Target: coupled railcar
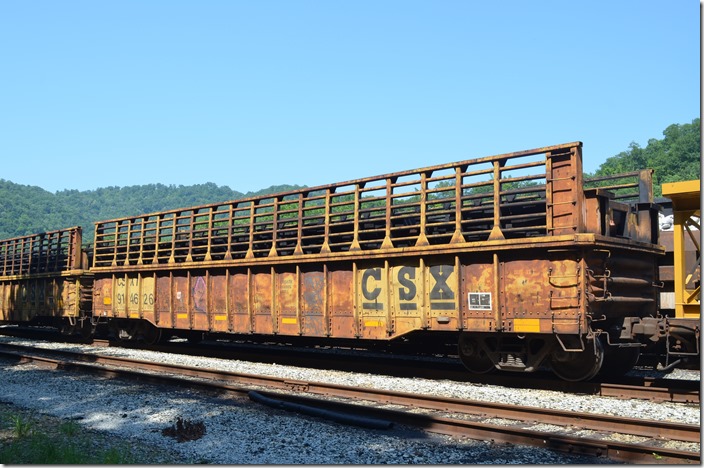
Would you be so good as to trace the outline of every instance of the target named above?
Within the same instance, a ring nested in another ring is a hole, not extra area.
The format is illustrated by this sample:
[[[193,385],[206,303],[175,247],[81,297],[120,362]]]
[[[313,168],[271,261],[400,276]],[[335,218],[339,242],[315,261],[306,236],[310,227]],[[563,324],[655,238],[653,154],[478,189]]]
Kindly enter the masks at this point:
[[[582,143],[578,142],[436,166],[266,196],[97,222],[95,228],[93,316],[111,321],[125,338],[138,335],[156,340],[161,332],[186,331],[372,340],[386,340],[444,332],[459,343],[459,355],[467,368],[478,373],[495,369],[532,371],[545,361],[565,380],[591,379],[602,367],[627,369],[634,363],[644,342],[661,338],[657,305],[658,259],[665,251],[658,244],[657,208],[653,203],[650,170],[593,182],[597,187],[586,189],[582,173]]]
[[[71,228],[12,238],[0,241],[0,324],[14,323],[53,326],[68,334],[78,333],[85,336],[90,336],[94,330],[91,322],[92,312],[92,276],[88,269],[90,261],[87,253],[82,248],[82,228],[77,226]]]

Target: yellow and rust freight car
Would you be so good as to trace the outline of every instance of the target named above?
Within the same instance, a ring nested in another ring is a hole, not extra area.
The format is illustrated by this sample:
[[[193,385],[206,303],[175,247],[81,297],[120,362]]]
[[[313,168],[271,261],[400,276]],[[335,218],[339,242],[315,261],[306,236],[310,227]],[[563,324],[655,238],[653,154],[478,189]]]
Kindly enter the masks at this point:
[[[93,308],[95,317],[112,322],[121,336],[157,339],[161,333],[198,332],[312,337],[321,339],[390,340],[405,337],[427,340],[442,333],[458,343],[458,354],[467,368],[477,373],[497,369],[528,372],[547,362],[560,377],[571,380],[589,379],[603,368],[623,372],[631,367],[644,343],[664,337],[658,312],[658,259],[665,251],[658,243],[657,207],[653,204],[651,170],[585,182],[582,172],[582,143],[573,143],[480,158],[265,196],[103,221],[95,223]]]
[[[89,260],[87,253],[82,248],[82,231],[79,226],[65,229],[17,237],[0,241],[0,324],[28,324],[53,326],[68,334],[78,333],[85,336],[90,336],[94,330],[91,324],[92,308],[92,277],[88,270]]]

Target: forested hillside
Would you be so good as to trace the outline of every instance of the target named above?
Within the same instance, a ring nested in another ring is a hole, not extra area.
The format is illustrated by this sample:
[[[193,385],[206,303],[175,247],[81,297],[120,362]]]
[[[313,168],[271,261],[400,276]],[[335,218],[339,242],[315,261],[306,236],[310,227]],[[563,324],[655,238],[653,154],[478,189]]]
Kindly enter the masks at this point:
[[[53,230],[79,225],[83,227],[85,241],[93,238],[93,222],[101,220],[152,212],[232,200],[248,196],[255,196],[276,193],[301,187],[296,185],[286,185],[274,186],[255,192],[243,193],[211,183],[188,186],[169,186],[158,184],[124,187],[110,187],[87,191],[67,190],[51,193],[38,187],[16,184],[0,178],[0,239]]]
[[[607,159],[591,176],[602,176],[650,168],[654,170],[654,193],[656,197],[661,196],[661,187],[662,183],[699,179],[701,168],[701,137],[700,119],[696,118],[689,124],[672,124],[663,131],[664,139],[650,139],[646,147],[642,148],[634,142],[629,145],[629,149]]]
[[[188,186],[169,186],[158,184],[124,187],[110,187],[87,191],[67,190],[51,193],[38,187],[16,184],[0,178],[0,239],[53,230],[79,225],[84,228],[84,240],[89,241],[93,238],[93,222],[102,220],[232,200],[246,197],[276,193],[302,187],[297,185],[281,185],[246,194],[211,183]],[[650,139],[645,149],[632,142],[629,149],[609,158],[592,174],[586,176],[599,176],[650,168],[654,169],[655,195],[660,196],[662,183],[700,178],[701,161],[700,119],[696,118],[689,124],[672,124],[663,131],[664,139]]]

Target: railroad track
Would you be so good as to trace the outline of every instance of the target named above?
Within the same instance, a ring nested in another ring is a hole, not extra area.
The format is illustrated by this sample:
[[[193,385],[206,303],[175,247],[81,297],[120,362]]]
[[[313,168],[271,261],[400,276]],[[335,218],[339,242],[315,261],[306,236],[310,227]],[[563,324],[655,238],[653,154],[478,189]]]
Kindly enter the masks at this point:
[[[91,344],[98,346],[113,346],[224,359],[235,359],[322,369],[331,369],[355,372],[375,373],[400,377],[420,377],[430,379],[442,379],[479,384],[540,390],[549,390],[626,399],[639,399],[652,401],[700,404],[700,381],[644,377],[619,378],[609,381],[568,382],[556,378],[550,373],[539,372],[528,374],[471,374],[459,363],[449,359],[428,358],[424,360],[405,356],[389,356],[378,353],[370,353],[371,359],[359,359],[361,351],[339,352],[332,353],[326,350],[207,341],[195,346],[185,342],[172,342],[155,345],[147,345],[137,342],[118,342],[95,338]],[[0,328],[0,335],[31,339],[39,338],[52,341],[66,341],[66,337],[55,332],[42,329]]]
[[[611,416],[523,407],[371,389],[366,389],[316,382],[292,381],[284,378],[261,376],[179,366],[122,358],[10,345],[1,345],[0,352],[3,357],[23,362],[30,362],[56,369],[92,372],[102,376],[128,378],[160,384],[181,385],[242,396],[258,395],[266,399],[321,409],[339,414],[351,414],[371,421],[385,421],[417,427],[427,431],[514,444],[533,445],[569,453],[605,457],[618,461],[644,463],[700,463],[699,451],[694,452],[665,448],[662,440],[676,440],[688,442],[700,442],[700,426],[644,420],[633,420]],[[650,439],[646,442],[633,443],[569,435],[570,427],[602,432],[608,427],[610,432],[632,435]],[[530,429],[536,424],[563,426],[563,430],[547,432]],[[354,399],[356,403],[326,400],[322,398]],[[488,423],[494,419],[511,420],[509,424]],[[409,412],[408,408],[423,408],[423,413]],[[388,409],[388,404],[402,408]]]
[[[235,357],[239,359],[258,362],[272,362],[314,368],[362,372],[413,378],[442,379],[479,384],[542,390],[551,390],[579,394],[595,395],[625,399],[640,399],[661,402],[700,404],[700,382],[646,377],[621,378],[614,381],[569,382],[556,378],[552,373],[540,372],[529,374],[471,374],[460,364],[451,360],[430,359],[425,361],[407,357],[375,355],[373,359],[359,360],[359,352],[353,351],[346,354],[321,352],[321,350],[303,350],[279,349],[275,347],[239,345],[235,347],[226,347],[204,343],[196,348],[186,344],[180,346],[171,344],[148,347],[154,351],[231,359]],[[124,346],[104,340],[93,340],[98,346]]]

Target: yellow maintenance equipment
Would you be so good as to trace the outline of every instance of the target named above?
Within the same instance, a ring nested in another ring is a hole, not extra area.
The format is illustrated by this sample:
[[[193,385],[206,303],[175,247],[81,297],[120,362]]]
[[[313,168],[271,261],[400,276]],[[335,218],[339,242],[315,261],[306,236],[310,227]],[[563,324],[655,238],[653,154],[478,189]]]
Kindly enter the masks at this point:
[[[662,184],[663,195],[671,199],[673,204],[674,230],[674,266],[675,300],[675,313],[677,318],[700,318],[701,258],[701,224],[700,179],[680,182]]]

